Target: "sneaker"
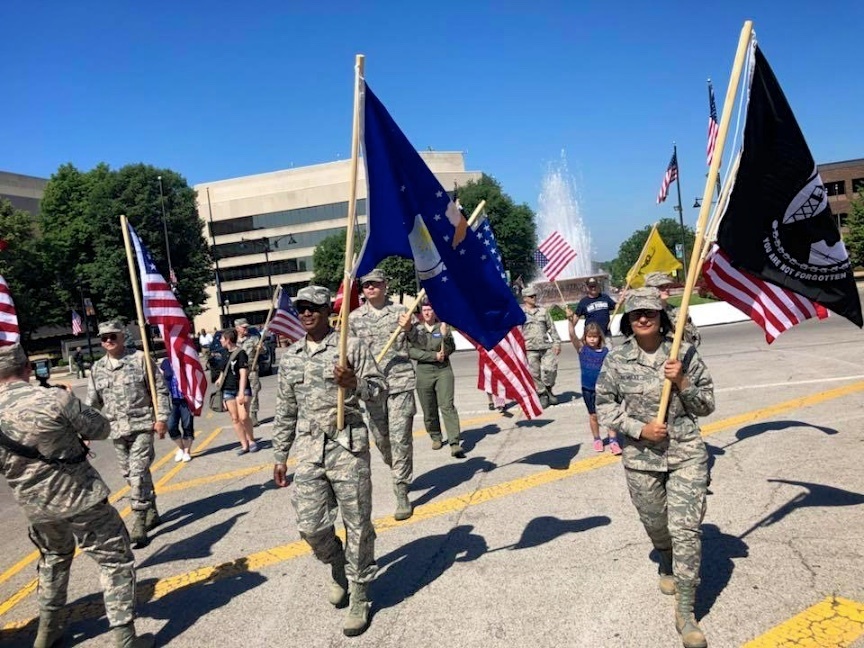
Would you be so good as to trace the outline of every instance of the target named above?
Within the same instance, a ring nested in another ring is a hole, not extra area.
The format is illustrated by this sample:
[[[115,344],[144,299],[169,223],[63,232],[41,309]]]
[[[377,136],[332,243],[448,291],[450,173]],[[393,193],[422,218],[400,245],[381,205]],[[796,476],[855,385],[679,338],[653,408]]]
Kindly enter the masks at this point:
[[[254,453],[258,452],[259,448],[256,442],[254,442],[254,441],[250,443],[249,448],[249,452]]]
[[[174,459],[175,462],[179,462],[183,460],[183,457],[184,453],[182,449],[178,449],[175,454]]]
[[[184,452],[183,455],[182,460],[183,462],[187,462],[191,461],[191,456],[189,452]]]
[[[622,452],[621,448],[616,439],[611,439],[609,445],[610,452],[614,455],[620,455]]]
[[[604,450],[604,444],[602,439],[595,439],[593,442],[593,447],[594,451],[599,452],[603,452]]]
[[[250,452],[249,448],[240,447],[235,453],[239,456],[244,455]]]

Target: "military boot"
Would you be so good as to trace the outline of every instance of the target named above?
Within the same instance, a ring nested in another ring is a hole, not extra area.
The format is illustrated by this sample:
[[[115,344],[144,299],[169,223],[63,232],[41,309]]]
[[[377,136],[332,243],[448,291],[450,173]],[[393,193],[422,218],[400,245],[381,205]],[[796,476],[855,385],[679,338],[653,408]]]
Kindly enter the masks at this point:
[[[442,438],[438,437],[432,439],[432,449],[434,450],[438,450],[442,448],[443,447],[443,443]]]
[[[696,622],[693,611],[695,599],[695,584],[678,581],[676,587],[677,591],[676,628],[680,635],[685,648],[707,648],[707,641],[701,629]]]
[[[551,391],[551,388],[547,388],[546,392],[548,404],[551,406],[558,405],[559,403],[558,397]]]
[[[162,521],[159,515],[158,511],[154,502],[149,509],[146,510],[145,519],[145,530],[148,532],[154,529],[162,524]]]
[[[330,564],[331,570],[331,582],[328,591],[328,599],[331,604],[338,608],[344,608],[348,601],[348,583],[345,571],[345,556],[343,551],[334,562]]]
[[[36,648],[51,648],[59,644],[63,637],[65,629],[65,623],[61,619],[59,611],[42,611],[40,615],[37,634],[33,646]]]
[[[138,636],[135,631],[134,622],[131,622],[125,625],[113,628],[115,644],[116,648],[152,648],[154,645],[154,639],[153,635],[149,634]]]
[[[547,393],[544,391],[539,393],[539,401],[542,409],[547,409],[550,405]]]
[[[146,511],[132,511],[133,523],[130,534],[130,538],[133,548],[141,548],[147,546],[149,542],[146,525]]]
[[[343,634],[350,637],[357,636],[365,632],[369,624],[369,612],[371,604],[367,596],[368,584],[353,582],[351,583],[350,606],[343,625]]]
[[[260,424],[257,417],[257,412],[250,414],[250,420],[253,427],[253,428],[258,427],[259,427]]]
[[[413,513],[413,508],[408,497],[408,489],[406,484],[395,484],[395,492],[397,504],[394,514],[395,520],[400,521],[405,520],[411,517]]]
[[[672,549],[666,550],[657,550],[659,563],[658,569],[659,577],[659,587],[661,592],[666,595],[674,595],[676,592],[676,586],[673,574]]]

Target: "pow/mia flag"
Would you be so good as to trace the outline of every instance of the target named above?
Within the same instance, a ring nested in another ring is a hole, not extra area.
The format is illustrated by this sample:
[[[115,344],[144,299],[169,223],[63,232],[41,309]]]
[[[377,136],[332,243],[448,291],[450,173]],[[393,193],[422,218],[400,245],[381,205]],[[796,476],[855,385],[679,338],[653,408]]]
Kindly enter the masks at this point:
[[[752,74],[741,161],[727,207],[720,224],[717,242],[734,266],[747,271],[759,278],[801,295],[822,305],[862,327],[862,311],[850,261],[828,202],[826,191],[806,142],[783,92],[759,47],[754,45]]]

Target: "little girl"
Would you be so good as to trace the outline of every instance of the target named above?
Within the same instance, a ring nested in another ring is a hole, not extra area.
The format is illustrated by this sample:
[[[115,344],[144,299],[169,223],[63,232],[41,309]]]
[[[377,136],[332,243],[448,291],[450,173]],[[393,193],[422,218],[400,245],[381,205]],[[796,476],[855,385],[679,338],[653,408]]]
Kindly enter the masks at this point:
[[[609,351],[605,344],[604,334],[600,326],[594,322],[586,323],[581,340],[575,334],[575,318],[572,312],[568,307],[568,323],[570,340],[578,352],[581,370],[581,383],[583,400],[588,411],[590,428],[593,439],[593,447],[596,452],[604,452],[604,441],[600,437],[600,428],[596,413],[595,403],[596,399],[595,392],[596,383],[604,360]],[[615,455],[620,455],[622,451],[618,443],[616,433],[609,430],[609,449]]]

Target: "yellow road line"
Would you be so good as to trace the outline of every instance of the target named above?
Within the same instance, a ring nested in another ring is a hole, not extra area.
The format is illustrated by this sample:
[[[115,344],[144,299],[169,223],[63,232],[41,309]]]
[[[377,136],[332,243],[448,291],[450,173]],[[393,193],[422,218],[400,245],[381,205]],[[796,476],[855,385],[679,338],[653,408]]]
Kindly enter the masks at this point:
[[[604,453],[571,463],[569,467],[563,470],[550,469],[536,474],[480,489],[474,492],[417,507],[412,517],[399,523],[390,515],[373,522],[378,533],[413,524],[435,517],[464,510],[465,508],[528,490],[610,465],[619,461],[619,457]],[[275,564],[309,554],[310,550],[305,541],[299,540],[287,544],[251,554],[219,565],[204,567],[182,574],[157,580],[150,601],[160,598],[180,588],[203,582],[210,582],[249,571],[259,570]],[[813,395],[794,399],[715,422],[704,427],[703,434],[707,436],[738,425],[763,419],[784,410],[809,406],[864,390],[864,380],[862,382]],[[25,625],[29,621],[9,623],[3,626],[4,631]],[[90,608],[79,609],[79,614],[86,615]],[[73,613],[72,619],[84,618]]]
[[[768,631],[759,637],[745,644],[743,648],[842,648],[847,647],[864,635],[864,604],[852,600],[836,597],[829,597]]]

